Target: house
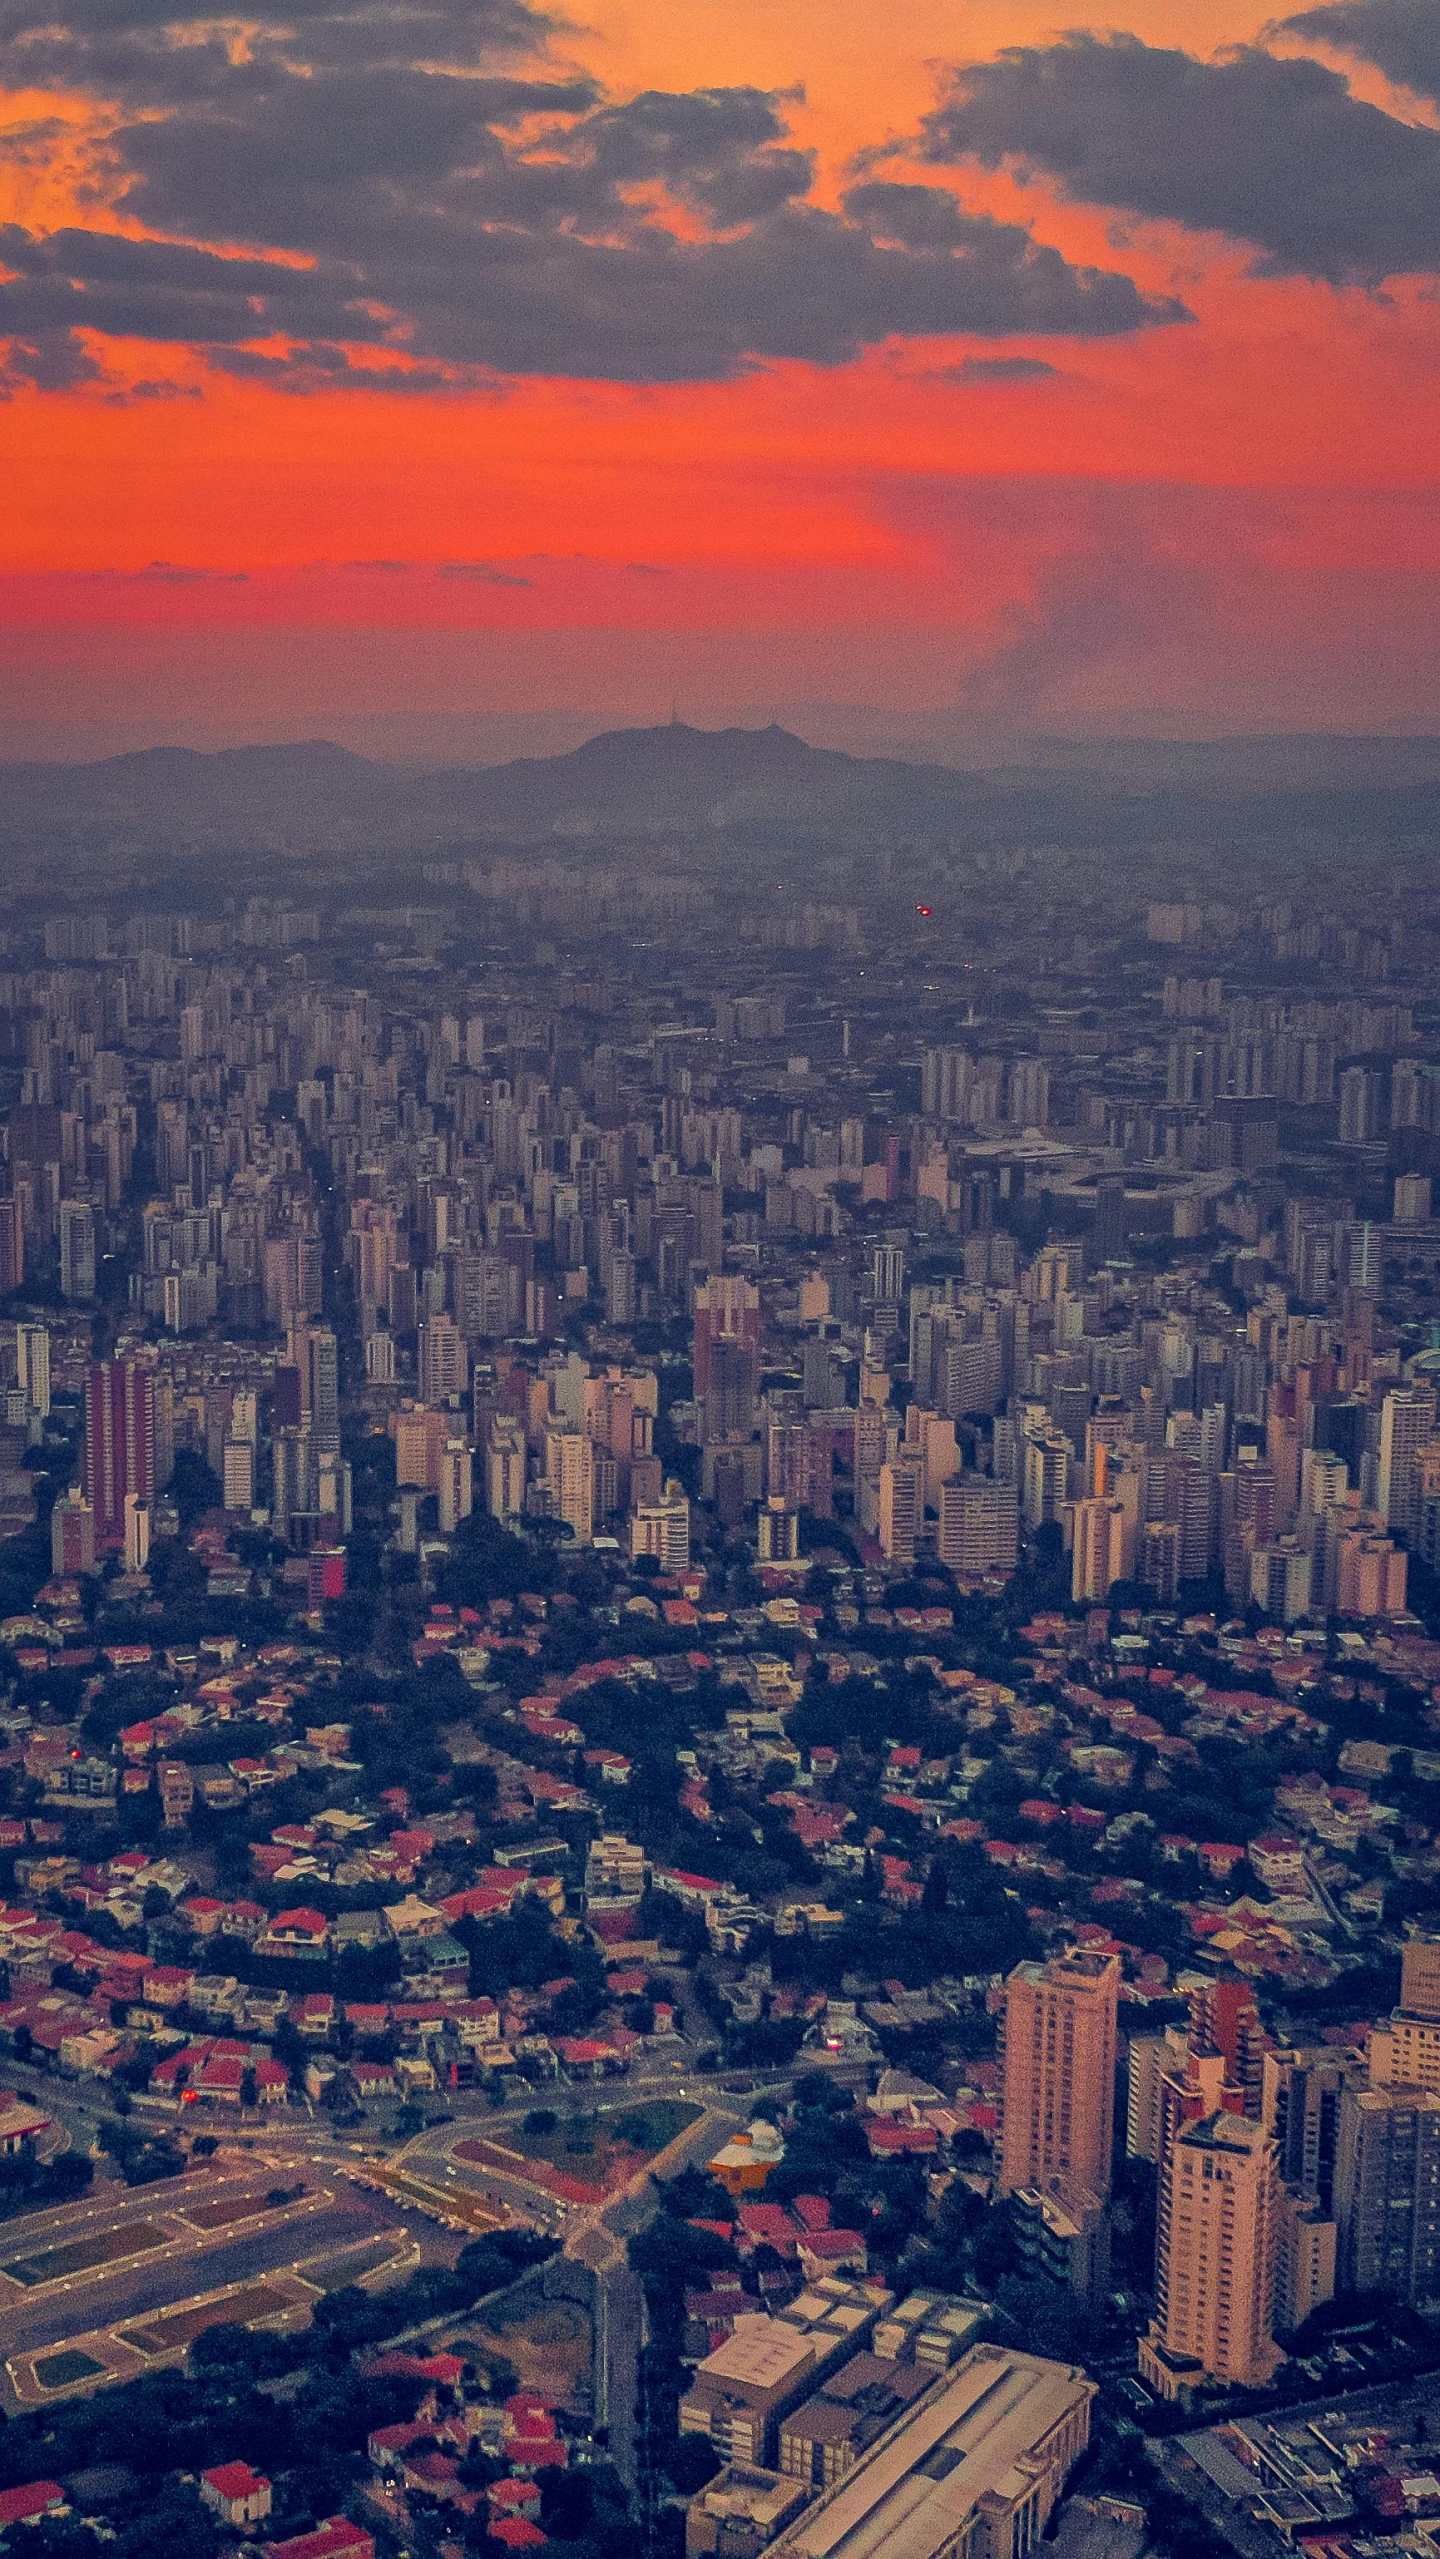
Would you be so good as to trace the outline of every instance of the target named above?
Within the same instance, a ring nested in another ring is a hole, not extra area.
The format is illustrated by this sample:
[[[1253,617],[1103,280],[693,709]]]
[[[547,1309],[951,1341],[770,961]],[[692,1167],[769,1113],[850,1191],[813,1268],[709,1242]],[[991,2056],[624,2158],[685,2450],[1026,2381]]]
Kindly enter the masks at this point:
[[[272,2504],[271,2482],[242,2461],[234,2461],[203,2472],[198,2486],[201,2499],[225,2524],[248,2525],[269,2516]]]
[[[626,2058],[616,2041],[581,2037],[563,2037],[557,2039],[555,2047],[567,2077],[573,2080],[591,2080],[623,2072],[628,2066]]]
[[[369,2532],[342,2516],[333,2516],[311,2531],[282,2541],[266,2544],[267,2559],[375,2559],[375,2543]]]
[[[784,2158],[784,2144],[776,2128],[762,2119],[755,2119],[746,2132],[734,2136],[708,2163],[709,2171],[735,2199],[761,2191],[772,2169]]]
[[[192,1971],[182,1967],[166,1965],[148,1965],[143,1982],[143,1997],[146,2004],[164,2009],[180,2007],[186,2003],[195,1977]]]
[[[385,1907],[382,1916],[392,1938],[403,1945],[440,1937],[445,1930],[445,1913],[440,1909],[427,1903],[411,1891],[400,1901]]]
[[[277,1913],[256,1943],[256,1952],[261,1955],[300,1960],[323,1960],[328,1945],[329,1927],[324,1914],[311,1908],[302,1907]]]
[[[346,2075],[355,2101],[361,2104],[376,2097],[393,2093],[395,2088],[395,2076],[391,2062],[380,2060],[354,2059],[348,2064]]]
[[[0,2492],[0,2534],[13,2524],[33,2523],[48,2515],[61,2515],[69,2512],[62,2488],[54,2481],[40,2480]]]
[[[51,2119],[21,2096],[0,2089],[0,2156],[11,2157],[32,2152],[38,2137],[51,2129]]]
[[[487,2502],[491,2515],[523,2515],[533,2522],[538,2522],[541,2509],[541,2493],[538,2480],[511,2477],[495,2482],[487,2491]]]

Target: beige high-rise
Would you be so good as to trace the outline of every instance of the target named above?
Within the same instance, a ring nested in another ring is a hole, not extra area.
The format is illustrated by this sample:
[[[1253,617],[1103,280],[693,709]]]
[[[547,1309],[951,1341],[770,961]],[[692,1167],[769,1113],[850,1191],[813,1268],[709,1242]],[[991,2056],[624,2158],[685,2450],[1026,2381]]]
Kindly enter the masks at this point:
[[[1440,1939],[1425,1934],[1408,1940],[1402,1951],[1401,2000],[1385,2026],[1371,2034],[1367,2055],[1369,2078],[1375,2087],[1414,2087],[1440,2094]]]
[[[1111,2181],[1116,2062],[1116,2027],[1120,1974],[1119,1956],[1070,1952],[1049,1961],[1020,1963],[1007,1979],[1004,2032],[1004,2102],[1000,2186],[1006,2195],[1030,2186],[1052,2195],[1078,2189],[1102,2201],[1108,2198]]]
[[[1440,1937],[1427,1934],[1409,1939],[1402,1950],[1400,2009],[1407,2017],[1440,2022]]]
[[[1138,2356],[1141,2376],[1164,2396],[1173,2397],[1204,2380],[1246,2388],[1266,2385],[1282,2357],[1271,2335],[1285,2206],[1274,2146],[1258,2122],[1220,2111],[1180,2132],[1173,2144],[1161,2185],[1157,2274],[1157,2316]]]

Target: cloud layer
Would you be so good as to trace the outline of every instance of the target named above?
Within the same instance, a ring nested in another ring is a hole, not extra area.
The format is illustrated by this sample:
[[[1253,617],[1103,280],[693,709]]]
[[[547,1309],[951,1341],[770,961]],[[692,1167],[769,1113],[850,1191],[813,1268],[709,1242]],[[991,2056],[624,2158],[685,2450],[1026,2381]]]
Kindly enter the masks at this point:
[[[740,87],[607,100],[590,79],[553,69],[547,21],[511,0],[376,0],[374,7],[310,0],[252,23],[174,20],[171,0],[76,0],[57,22],[37,0],[0,0],[0,77],[80,91],[119,109],[106,146],[114,206],[146,239],[74,228],[44,238],[12,228],[0,241],[0,334],[12,340],[11,376],[63,383],[93,369],[77,331],[189,345],[218,365],[303,389],[346,382],[429,389],[444,381],[533,374],[649,382],[725,378],[772,358],[835,364],[890,336],[1106,336],[1186,317],[1178,302],[1145,296],[1127,275],[1075,266],[1020,225],[967,210],[948,185],[857,184],[834,210],[814,200],[812,159],[790,141],[784,95]]]
[[[1279,31],[1316,43],[1377,67],[1391,82],[1440,103],[1440,9],[1434,0],[1339,0],[1337,5],[1316,8],[1283,20]]]
[[[932,163],[973,162],[1046,176],[1074,201],[1176,222],[1195,232],[1218,231],[1255,248],[1257,272],[1362,284],[1440,269],[1440,133],[1401,121],[1354,97],[1341,74],[1310,58],[1279,58],[1253,45],[1212,63],[1127,36],[1072,33],[1049,45],[1007,49],[997,60],[956,70],[923,136]],[[1295,24],[1339,42],[1338,21],[1383,14],[1380,0],[1321,11]]]
[[[612,99],[556,55],[557,22],[519,0],[266,0],[243,19],[176,18],[174,0],[0,0],[0,83],[82,94],[97,111],[96,187],[109,201],[98,227],[0,231],[0,388],[68,389],[103,375],[106,340],[171,344],[222,370],[300,392],[344,386],[427,392],[528,375],[651,383],[726,379],[786,357],[834,366],[889,338],[1100,339],[1188,319],[1184,305],[1116,271],[1075,264],[1024,224],[975,209],[957,191],[966,165],[1044,179],[1073,201],[1228,236],[1253,250],[1254,272],[1357,285],[1440,270],[1440,133],[1363,103],[1335,67],[1252,44],[1210,62],[1125,35],[1072,34],[950,71],[918,147],[943,180],[920,184],[871,153],[838,204],[818,196],[812,157],[790,135],[790,94],[740,86]],[[1418,92],[1440,96],[1440,0],[1333,0],[1269,31],[1371,64]],[[973,358],[966,380],[1028,379],[1039,357]]]

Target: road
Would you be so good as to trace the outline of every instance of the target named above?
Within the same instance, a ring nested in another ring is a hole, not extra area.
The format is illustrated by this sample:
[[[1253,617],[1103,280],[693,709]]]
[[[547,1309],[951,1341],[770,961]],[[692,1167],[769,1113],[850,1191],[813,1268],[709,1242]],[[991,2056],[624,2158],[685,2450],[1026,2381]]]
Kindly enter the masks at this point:
[[[134,2191],[105,2182],[76,2203],[0,2225],[0,2263],[91,2233],[173,2215],[183,2204],[287,2180],[300,2173],[332,2190],[335,2199],[230,2238],[170,2234],[160,2251],[108,2268],[89,2269],[28,2295],[0,2281],[0,2362],[39,2352],[386,2233],[411,2233],[429,2255],[447,2252],[439,2224],[447,2192],[496,2205],[502,2219],[521,2219],[561,2243],[566,2257],[593,2277],[595,2406],[624,2469],[633,2439],[636,2376],[645,2320],[640,2286],[629,2269],[626,2242],[657,2209],[651,2169],[639,2167],[624,2191],[590,2207],[564,2203],[515,2173],[461,2159],[456,2145],[482,2138],[508,2148],[527,2112],[539,2105],[576,2113],[678,2096],[703,2111],[653,2163],[662,2176],[707,2157],[747,2121],[754,2096],[788,2087],[788,2074],[724,2091],[716,2077],[696,2071],[696,2047],[682,2042],[649,2054],[631,2076],[602,2084],[523,2086],[496,2108],[479,2091],[445,2092],[446,2117],[402,2144],[386,2139],[382,2130],[339,2126],[326,2113],[291,2107],[235,2122],[208,2112],[202,2124],[141,2098],[130,2120],[149,2129],[215,2133],[224,2147],[211,2166]],[[67,2126],[77,2148],[87,2149],[106,2109],[38,2073],[24,2073],[37,2101]],[[403,2169],[435,2192],[436,2213],[430,2220],[415,2196],[390,2197],[367,2182],[373,2169]],[[347,2166],[359,2183],[340,2183]]]

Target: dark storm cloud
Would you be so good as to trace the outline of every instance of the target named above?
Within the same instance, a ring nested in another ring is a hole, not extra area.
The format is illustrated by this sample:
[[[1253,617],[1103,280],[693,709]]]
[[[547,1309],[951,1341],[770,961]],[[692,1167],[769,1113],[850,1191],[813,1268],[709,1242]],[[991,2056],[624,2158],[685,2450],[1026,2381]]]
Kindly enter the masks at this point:
[[[1440,7],[1435,0],[1338,0],[1338,5],[1313,9],[1283,20],[1276,32],[1296,35],[1372,64],[1397,84],[1440,103]]]
[[[1220,232],[1256,247],[1258,271],[1364,284],[1440,268],[1440,133],[1407,125],[1352,96],[1342,76],[1311,59],[1280,59],[1251,47],[1212,64],[1123,35],[1070,34],[1049,46],[1010,48],[994,62],[963,67],[925,126],[925,154],[936,163],[967,160],[1051,177],[1072,200]]]

